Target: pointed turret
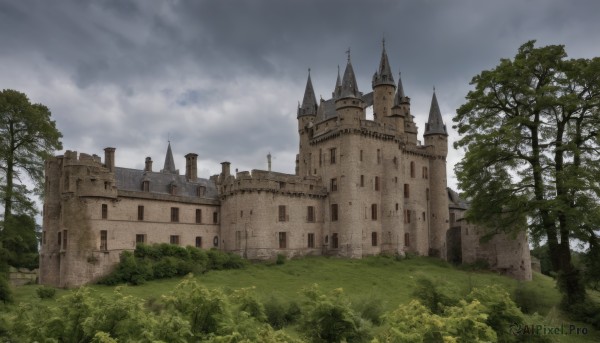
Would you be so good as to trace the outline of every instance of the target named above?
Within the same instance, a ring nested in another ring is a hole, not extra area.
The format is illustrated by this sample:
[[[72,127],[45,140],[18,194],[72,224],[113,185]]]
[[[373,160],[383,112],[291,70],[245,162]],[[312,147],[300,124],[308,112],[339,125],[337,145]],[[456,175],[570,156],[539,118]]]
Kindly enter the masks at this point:
[[[404,92],[403,86],[401,78],[401,74],[399,72],[399,79],[398,83],[397,90],[394,101],[394,107],[399,106],[406,103],[410,103],[410,98],[406,97],[406,96]]]
[[[380,85],[386,85],[395,86],[395,84],[388,59],[385,47],[385,40],[383,40],[383,46],[382,53],[380,61],[379,68],[375,73],[373,77],[372,84],[373,88]]]
[[[337,69],[337,76],[336,83],[334,89],[334,90],[332,93],[332,98],[335,99],[339,98],[341,94],[341,85],[340,68],[338,64]]]
[[[358,88],[355,75],[350,58],[350,53],[348,49],[348,60],[343,77],[341,83],[341,91],[340,98],[362,98]]]
[[[163,173],[178,174],[178,170],[176,169],[172,152],[170,142],[169,142],[164,164],[164,168],[160,172]]]
[[[316,115],[318,106],[316,100],[316,98],[311,79],[310,70],[309,70],[308,77],[302,104],[298,109],[297,114],[298,117],[305,116],[312,116]]]
[[[441,135],[448,136],[445,124],[444,125],[441,113],[436,96],[435,89],[434,90],[430,110],[428,121],[425,128],[424,136],[432,135],[436,134]]]

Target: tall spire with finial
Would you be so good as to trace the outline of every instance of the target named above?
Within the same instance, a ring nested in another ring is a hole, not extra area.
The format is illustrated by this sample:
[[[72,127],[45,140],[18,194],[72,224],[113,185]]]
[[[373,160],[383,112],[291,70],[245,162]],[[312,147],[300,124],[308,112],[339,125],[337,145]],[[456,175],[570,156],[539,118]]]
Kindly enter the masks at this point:
[[[399,71],[399,78],[396,95],[394,101],[394,106],[398,106],[403,103],[407,103],[409,102],[409,98],[405,95],[401,78],[401,74]]]
[[[360,99],[361,95],[358,89],[355,74],[351,62],[350,51],[350,47],[346,52],[348,56],[348,59],[344,74],[342,79],[341,90],[340,98],[352,97]]]
[[[318,106],[316,100],[315,94],[312,83],[311,78],[310,71],[310,67],[308,70],[308,77],[302,104],[298,109],[297,115],[298,117],[305,116],[312,116],[316,115]]]
[[[175,167],[175,165],[171,147],[170,142],[169,140],[168,142],[168,146],[164,164],[164,168],[160,171],[163,173],[178,174],[178,170]]]
[[[436,134],[448,136],[447,130],[445,125],[444,125],[440,109],[438,103],[435,91],[435,87],[434,86],[432,100],[430,109],[428,121],[425,129],[424,136]]]
[[[395,86],[395,84],[391,70],[385,46],[385,37],[382,40],[382,53],[378,70],[373,76],[372,85],[374,87],[380,85],[388,85]]]

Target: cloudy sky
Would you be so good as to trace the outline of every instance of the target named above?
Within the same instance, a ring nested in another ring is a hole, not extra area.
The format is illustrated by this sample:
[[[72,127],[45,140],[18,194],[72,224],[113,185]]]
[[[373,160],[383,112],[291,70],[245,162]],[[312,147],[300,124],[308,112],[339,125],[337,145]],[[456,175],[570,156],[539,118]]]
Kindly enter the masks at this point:
[[[63,148],[103,156],[103,147],[116,147],[116,163],[120,166],[142,169],[145,156],[151,156],[156,170],[162,168],[168,139],[172,145],[177,168],[184,170],[184,155],[189,152],[199,153],[199,175],[206,178],[220,171],[220,161],[231,161],[233,170],[266,169],[266,154],[272,152],[274,170],[293,173],[298,144],[295,107],[302,98],[309,67],[317,97],[329,98],[334,87],[338,64],[344,67],[349,46],[360,90],[367,94],[371,89],[371,77],[378,65],[384,36],[393,72],[401,71],[405,91],[412,100],[412,110],[422,135],[434,85],[446,125],[451,128],[454,112],[463,102],[473,76],[498,64],[499,59],[514,57],[518,46],[534,38],[539,45],[564,44],[570,57],[600,57],[600,1],[516,0],[492,1],[467,0],[359,1],[348,0],[158,1],[133,0],[63,1],[0,0],[0,89],[15,89],[27,94],[32,101],[47,104],[63,136]],[[451,149],[449,160],[449,185],[454,186],[453,166],[461,158],[461,152]],[[451,142],[457,137],[451,129]]]

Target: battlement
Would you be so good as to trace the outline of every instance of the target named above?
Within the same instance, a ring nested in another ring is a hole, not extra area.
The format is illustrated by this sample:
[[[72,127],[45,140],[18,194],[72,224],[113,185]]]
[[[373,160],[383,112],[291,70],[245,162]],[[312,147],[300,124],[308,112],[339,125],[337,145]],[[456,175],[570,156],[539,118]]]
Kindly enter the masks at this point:
[[[226,178],[225,182],[220,185],[220,193],[222,197],[230,196],[238,193],[251,192],[255,191],[259,192],[263,191],[268,192],[285,194],[298,196],[302,195],[306,195],[314,197],[323,197],[327,196],[327,192],[326,188],[322,186],[321,177],[307,176],[302,177],[295,175],[254,169],[251,172],[245,171],[238,172],[235,177],[233,176]]]
[[[79,165],[103,167],[101,159],[97,154],[90,155],[85,153],[79,153],[76,151],[67,150],[62,156],[57,156],[57,158],[62,158],[64,166],[71,165]]]

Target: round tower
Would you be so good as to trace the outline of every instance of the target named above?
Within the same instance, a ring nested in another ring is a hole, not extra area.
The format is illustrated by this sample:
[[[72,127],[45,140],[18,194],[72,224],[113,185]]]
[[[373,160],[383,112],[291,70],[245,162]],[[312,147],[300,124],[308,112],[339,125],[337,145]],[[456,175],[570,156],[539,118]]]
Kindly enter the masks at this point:
[[[449,227],[449,214],[447,186],[446,160],[448,148],[448,136],[446,128],[443,122],[436,95],[434,90],[428,121],[426,124],[424,135],[424,142],[431,154],[429,172],[429,191],[428,195],[429,221],[429,255],[446,259],[446,233]]]
[[[336,110],[341,125],[354,125],[358,126],[361,119],[364,119],[364,102],[362,99],[362,93],[359,92],[354,71],[350,59],[350,52],[348,49],[348,60],[339,90],[336,94],[335,102]]]
[[[312,156],[309,145],[309,141],[312,137],[314,123],[318,108],[309,69],[308,72],[308,77],[303,98],[302,104],[298,107],[297,114],[299,138],[299,153],[296,173],[299,175],[311,175],[312,165]]]
[[[385,47],[385,40],[383,40],[383,46],[381,58],[378,70],[374,73],[372,81],[373,95],[373,107],[374,121],[381,122],[391,123],[388,117],[391,113],[394,103],[395,85],[388,59]]]

